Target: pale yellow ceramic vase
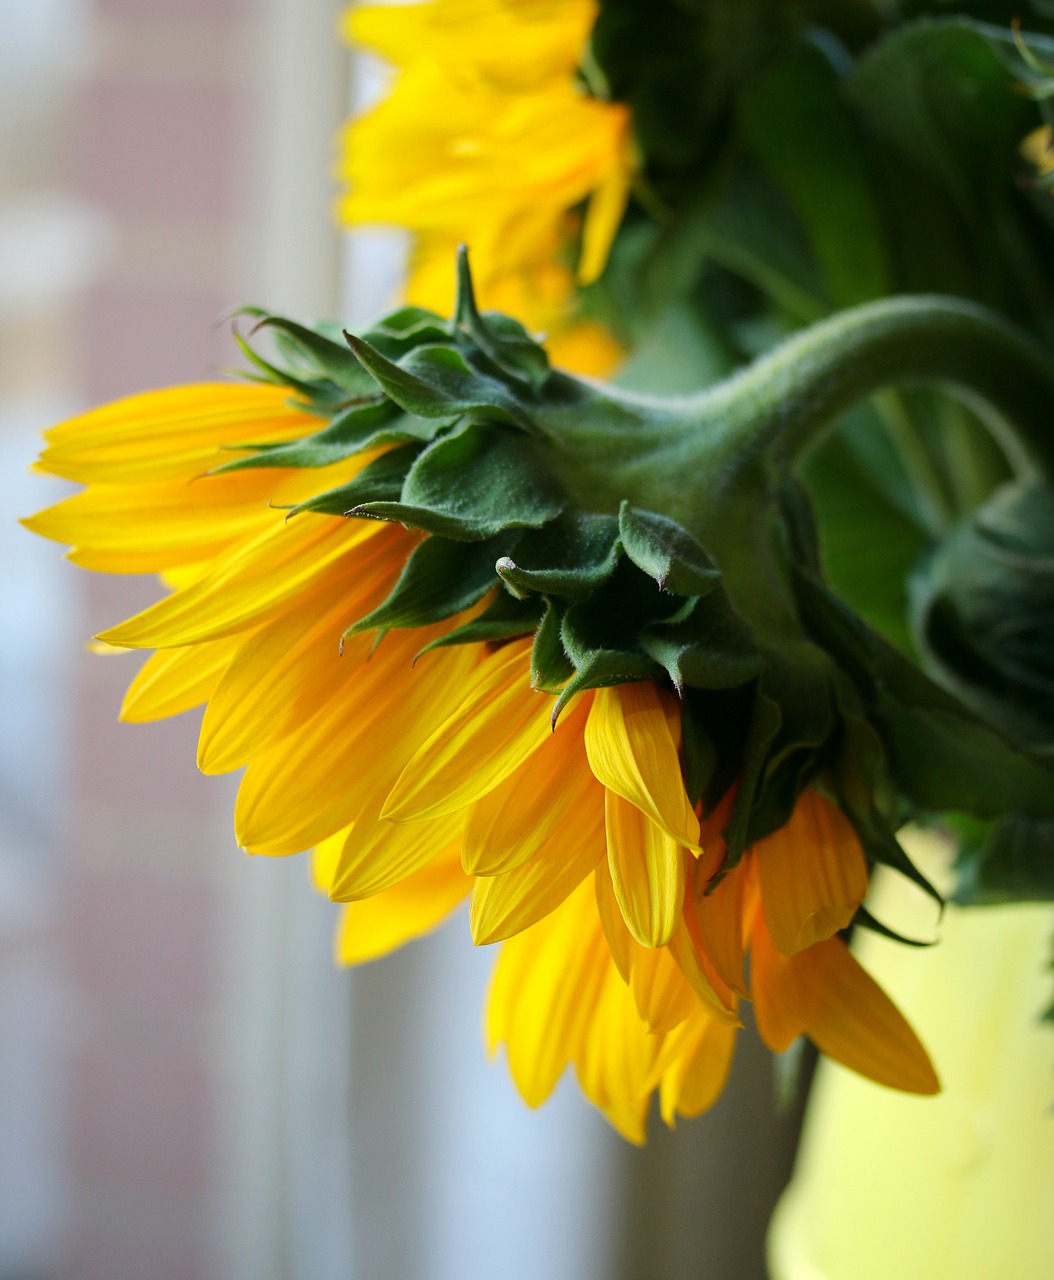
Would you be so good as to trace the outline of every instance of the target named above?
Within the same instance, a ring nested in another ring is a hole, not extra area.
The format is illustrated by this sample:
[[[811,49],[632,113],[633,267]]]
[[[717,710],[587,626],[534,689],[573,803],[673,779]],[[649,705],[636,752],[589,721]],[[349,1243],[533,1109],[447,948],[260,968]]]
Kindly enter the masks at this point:
[[[1054,996],[1054,973],[1050,968],[1054,913],[1047,906],[946,909],[939,945],[923,953],[865,932],[853,948],[914,1024],[930,1050],[944,1089],[938,1098],[917,1098],[895,1093],[825,1061],[818,1070],[795,1174],[774,1215],[768,1242],[772,1280],[1052,1280],[1054,1276],[1054,1028],[1037,1020]],[[933,914],[899,878],[889,873],[876,885],[872,913],[907,932],[913,926],[932,934]]]

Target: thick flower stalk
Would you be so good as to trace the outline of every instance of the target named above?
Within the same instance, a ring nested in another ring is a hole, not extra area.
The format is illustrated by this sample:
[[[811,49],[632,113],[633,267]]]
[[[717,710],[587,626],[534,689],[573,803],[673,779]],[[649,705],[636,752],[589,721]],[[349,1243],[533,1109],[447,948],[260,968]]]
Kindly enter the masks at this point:
[[[549,332],[555,358],[563,365],[599,375],[611,369],[620,354],[617,343],[601,326],[577,316],[576,284],[591,284],[603,269],[628,196],[631,162],[628,109],[591,93],[579,71],[598,6],[592,0],[432,0],[422,4],[354,7],[345,16],[345,32],[350,41],[379,53],[398,69],[389,95],[347,126],[342,139],[340,175],[349,188],[339,203],[339,216],[348,224],[396,225],[413,233],[411,259],[405,292],[407,302],[447,313],[453,301],[449,264],[458,243],[472,243],[478,288],[486,304],[522,317],[532,328]]]
[[[348,963],[372,959],[433,928],[467,897],[474,941],[501,944],[486,1020],[490,1046],[502,1045],[526,1101],[540,1104],[570,1063],[587,1095],[629,1139],[642,1140],[653,1092],[667,1121],[706,1109],[723,1087],[744,999],[753,999],[761,1037],[776,1051],[807,1034],[828,1055],[887,1086],[927,1094],[939,1086],[916,1034],[848,950],[842,933],[865,912],[870,863],[884,861],[929,888],[897,843],[895,829],[907,814],[940,810],[1044,818],[1054,813],[1054,772],[938,689],[832,596],[822,579],[807,499],[792,474],[796,457],[853,401],[888,383],[934,379],[984,405],[1027,469],[1050,472],[1046,419],[1054,382],[1040,352],[989,312],[942,298],[893,300],[850,311],[802,334],[726,383],[684,400],[649,400],[557,371],[517,321],[477,310],[464,256],[454,320],[409,307],[347,342],[275,316],[258,316],[279,351],[270,362],[245,345],[262,385],[207,385],[134,397],[54,428],[39,466],[88,487],[27,522],[90,569],[161,573],[171,593],[100,638],[113,646],[156,650],[130,685],[122,716],[143,721],[205,703],[198,762],[209,773],[245,768],[234,815],[238,842],[250,852],[282,856],[313,848],[317,881],[345,906],[337,952]]]

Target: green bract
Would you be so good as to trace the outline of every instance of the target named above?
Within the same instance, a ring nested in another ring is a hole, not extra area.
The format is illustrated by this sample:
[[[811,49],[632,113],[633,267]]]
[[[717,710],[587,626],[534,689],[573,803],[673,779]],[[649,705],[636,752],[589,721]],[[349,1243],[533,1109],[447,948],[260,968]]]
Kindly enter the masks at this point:
[[[324,420],[318,433],[296,443],[254,448],[220,470],[275,466],[319,467],[367,450],[385,449],[348,485],[315,496],[290,511],[397,521],[424,534],[389,597],[353,630],[418,627],[475,610],[439,643],[492,642],[533,634],[533,683],[555,696],[553,719],[580,690],[649,679],[670,685],[681,698],[686,781],[692,800],[711,808],[737,778],[736,802],[726,833],[731,866],[752,843],[786,823],[804,787],[819,784],[836,796],[872,859],[896,866],[928,888],[898,845],[893,831],[907,815],[952,810],[987,819],[1054,816],[1054,769],[1041,757],[1014,743],[928,679],[836,596],[824,581],[809,500],[792,470],[798,457],[842,410],[884,385],[937,380],[984,406],[1027,470],[1050,471],[1045,409],[1054,399],[1054,382],[1041,352],[990,312],[947,299],[895,299],[858,308],[802,332],[749,368],[695,396],[663,401],[551,370],[543,349],[512,319],[477,312],[465,255],[461,256],[457,310],[451,323],[415,308],[401,309],[373,330],[345,340],[268,315],[258,320],[277,339],[274,363],[250,353],[260,376],[285,386]]]

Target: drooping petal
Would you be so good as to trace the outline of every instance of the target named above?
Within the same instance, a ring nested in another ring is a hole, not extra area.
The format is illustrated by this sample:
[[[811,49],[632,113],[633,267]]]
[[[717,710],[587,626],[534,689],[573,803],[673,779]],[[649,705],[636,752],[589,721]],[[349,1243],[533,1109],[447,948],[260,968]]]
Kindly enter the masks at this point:
[[[553,910],[593,871],[604,856],[603,808],[598,787],[565,818],[563,826],[546,847],[529,861],[510,871],[477,879],[473,892],[470,913],[470,924],[474,941],[483,944],[510,937],[528,927]]]
[[[860,1074],[892,1088],[929,1096],[940,1091],[940,1085],[928,1054],[910,1025],[886,994],[858,962],[841,939],[832,938],[816,944],[793,959],[819,994],[806,1030],[822,1052]]]
[[[690,1118],[697,1116],[712,1106],[722,1091],[730,1070],[735,1045],[736,1027],[721,1022],[699,1018],[685,1025],[682,1042],[678,1044],[672,1062],[662,1073],[660,1083],[660,1107],[663,1120],[672,1128],[678,1115]]]
[[[529,1106],[539,1106],[549,1095],[568,1063],[580,1053],[582,1038],[592,1016],[610,961],[596,918],[591,887],[586,881],[555,910],[533,926],[503,944],[493,976],[486,1012],[487,1043],[491,1054],[504,1042],[513,1081]]]
[[[627,927],[613,889],[606,860],[595,870],[595,894],[598,912],[606,939],[617,970],[626,984],[630,982],[633,957],[637,944]]]
[[[796,1038],[804,1034],[815,1018],[820,995],[807,967],[799,962],[801,953],[787,957],[776,946],[767,928],[763,912],[759,909],[756,914],[752,937],[751,960],[751,987],[756,1021],[762,1040],[774,1052],[785,1052]]]
[[[394,787],[382,816],[398,821],[410,821],[456,811],[481,798],[515,772],[550,735],[551,700],[531,689],[529,681],[529,645],[515,640],[484,661],[462,689],[462,702],[416,751]]]
[[[692,1014],[699,1000],[666,947],[637,947],[633,956],[630,987],[640,1017],[652,1032],[669,1032],[682,1023]]]
[[[754,850],[764,912],[770,934],[779,950],[788,956],[830,936],[849,924],[868,889],[867,867],[856,834],[840,809],[811,788],[800,796],[789,823],[757,843]]]
[[[558,727],[513,774],[470,807],[467,818],[462,855],[465,871],[473,875],[489,876],[507,872],[527,862],[557,839],[566,821],[582,806],[600,807],[603,793],[587,764],[581,736],[590,699],[582,697],[571,706]]]
[[[699,851],[699,823],[684,788],[676,742],[670,728],[664,696],[650,681],[596,690],[586,729],[585,740],[590,766],[603,785],[642,811],[675,841],[694,851]]]
[[[337,963],[352,965],[380,958],[408,942],[425,935],[440,925],[468,894],[472,883],[461,868],[456,846],[452,846],[404,880],[376,896],[347,904],[343,909],[335,943]]]
[[[609,958],[604,984],[583,1037],[581,1050],[575,1064],[580,1085],[586,1096],[605,1114],[612,1125],[629,1141],[641,1146],[646,1136],[646,1122],[650,1099],[647,1082],[663,1038],[650,1033],[639,1017],[632,995]]]
[[[724,983],[741,996],[747,993],[744,972],[746,949],[746,932],[744,923],[753,910],[750,864],[746,858],[711,889],[705,875],[705,867],[697,867],[698,875],[692,890],[690,906],[685,909],[688,926],[702,951]]]
[[[679,921],[684,891],[684,871],[680,845],[639,808],[609,789],[605,794],[605,808],[608,863],[614,893],[627,926],[634,938],[645,947],[659,947],[669,941]]]

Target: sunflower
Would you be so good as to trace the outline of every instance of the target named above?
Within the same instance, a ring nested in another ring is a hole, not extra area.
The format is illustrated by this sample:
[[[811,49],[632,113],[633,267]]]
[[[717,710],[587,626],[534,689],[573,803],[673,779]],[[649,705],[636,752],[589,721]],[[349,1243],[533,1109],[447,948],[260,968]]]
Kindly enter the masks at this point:
[[[282,367],[250,354],[272,385],[209,384],[135,396],[55,427],[38,466],[87,488],[25,522],[39,534],[70,544],[74,562],[104,572],[160,574],[169,594],[99,638],[111,646],[155,650],[130,685],[122,718],[146,721],[204,704],[198,760],[207,774],[244,768],[235,810],[236,838],[248,852],[281,857],[313,848],[315,882],[344,906],[335,949],[345,964],[371,960],[436,927],[467,897],[473,941],[500,946],[485,1024],[491,1050],[504,1045],[514,1080],[528,1104],[541,1104],[570,1064],[586,1094],[628,1139],[643,1141],[651,1096],[657,1091],[665,1121],[700,1113],[718,1097],[731,1062],[742,999],[753,999],[763,1040],[778,1052],[804,1034],[832,1057],[885,1085],[925,1094],[939,1086],[917,1036],[840,940],[866,894],[869,874],[857,831],[836,799],[838,775],[796,765],[794,796],[782,819],[764,811],[744,728],[755,720],[759,666],[707,555],[670,519],[634,509],[571,511],[539,457],[522,404],[539,420],[547,386],[560,414],[571,385],[511,320],[479,315],[467,283],[453,327],[412,307],[395,314],[348,350],[325,335],[267,316],[288,357]],[[701,775],[697,709],[713,717],[710,767]],[[648,652],[624,637],[631,620]],[[678,658],[655,662],[676,641]]]
[[[523,318],[532,328],[550,332],[554,357],[563,365],[599,375],[614,366],[619,346],[601,326],[575,316],[575,288],[600,276],[627,200],[631,161],[628,110],[588,92],[579,70],[596,13],[595,0],[433,0],[424,4],[354,8],[345,15],[346,37],[381,54],[399,69],[390,95],[348,126],[342,138],[340,176],[350,187],[338,206],[341,219],[348,224],[395,224],[414,233],[406,300],[446,314],[453,300],[449,264],[458,243],[472,246],[478,288],[486,304]]]

